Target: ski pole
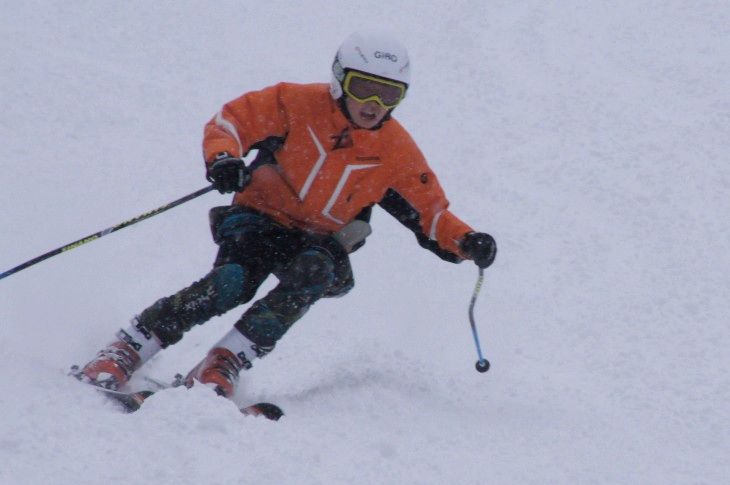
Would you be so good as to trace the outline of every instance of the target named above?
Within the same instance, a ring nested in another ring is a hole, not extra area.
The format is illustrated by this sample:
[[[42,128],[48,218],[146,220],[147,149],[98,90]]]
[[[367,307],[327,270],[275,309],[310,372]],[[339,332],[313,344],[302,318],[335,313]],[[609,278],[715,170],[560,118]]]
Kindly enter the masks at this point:
[[[483,282],[483,268],[479,267],[479,275],[477,281],[471,300],[469,308],[469,316],[472,332],[476,347],[479,360],[476,363],[476,370],[481,373],[487,372],[490,367],[490,362],[483,357],[474,317],[474,307]]]
[[[213,190],[214,186],[208,186],[158,208],[123,222],[53,250],[30,260],[0,274],[0,279],[3,279],[11,275],[52,257],[78,247],[92,241],[159,214],[191,200]]]

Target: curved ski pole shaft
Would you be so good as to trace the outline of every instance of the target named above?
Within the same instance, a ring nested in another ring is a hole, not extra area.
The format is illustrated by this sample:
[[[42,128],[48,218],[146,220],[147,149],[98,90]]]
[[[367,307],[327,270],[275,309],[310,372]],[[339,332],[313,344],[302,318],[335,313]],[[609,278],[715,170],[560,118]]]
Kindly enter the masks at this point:
[[[483,357],[474,316],[474,309],[476,301],[482,286],[484,277],[483,275],[484,269],[479,267],[479,275],[472,296],[469,307],[469,318],[473,336],[479,360],[476,362],[476,369],[480,372],[486,372],[490,366],[490,362]]]
[[[213,190],[214,186],[209,186],[148,212],[78,240],[39,256],[0,274],[0,280],[29,267],[57,255],[70,250],[139,222],[152,217],[198,197]]]

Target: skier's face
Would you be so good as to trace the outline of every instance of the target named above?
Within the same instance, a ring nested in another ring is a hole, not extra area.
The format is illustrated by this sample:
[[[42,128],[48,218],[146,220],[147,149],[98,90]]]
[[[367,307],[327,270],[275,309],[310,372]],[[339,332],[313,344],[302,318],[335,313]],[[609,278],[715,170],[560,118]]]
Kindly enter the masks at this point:
[[[345,99],[346,107],[351,119],[359,128],[370,129],[378,125],[387,114],[388,110],[384,108],[378,103],[374,101],[369,101],[362,103],[346,95]]]

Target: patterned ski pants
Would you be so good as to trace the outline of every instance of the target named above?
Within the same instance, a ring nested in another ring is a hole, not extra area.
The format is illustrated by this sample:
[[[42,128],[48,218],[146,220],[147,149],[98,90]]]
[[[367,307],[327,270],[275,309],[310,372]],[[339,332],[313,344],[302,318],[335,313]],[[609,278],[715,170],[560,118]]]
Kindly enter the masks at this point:
[[[282,226],[262,214],[235,206],[212,209],[211,214],[211,228],[219,250],[211,272],[201,279],[173,295],[160,299],[136,317],[139,329],[154,333],[164,348],[178,342],[188,330],[251,300],[267,277],[272,274],[278,278],[279,284],[265,296],[254,303],[235,324],[236,328],[251,341],[270,351],[290,327],[303,316],[313,303],[323,297],[338,297],[348,292],[354,284],[349,258],[344,249],[331,237],[318,236]]]

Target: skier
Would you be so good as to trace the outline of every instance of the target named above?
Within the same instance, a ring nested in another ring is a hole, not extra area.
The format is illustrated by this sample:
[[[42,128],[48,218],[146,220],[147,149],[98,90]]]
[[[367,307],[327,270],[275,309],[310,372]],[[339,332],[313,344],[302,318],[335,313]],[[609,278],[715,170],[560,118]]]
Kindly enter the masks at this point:
[[[249,307],[233,327],[188,374],[184,382],[190,387],[196,381],[209,386],[222,396],[233,398],[241,371],[250,368],[253,360],[267,355],[291,326],[320,298],[343,296],[355,285],[348,254],[362,246],[370,231],[369,220],[372,206],[376,203],[414,232],[420,245],[447,261],[458,262],[468,258],[484,269],[494,261],[497,244],[489,234],[476,232],[448,210],[449,204],[436,177],[407,131],[390,115],[404,98],[410,83],[410,62],[405,48],[389,35],[354,33],[343,42],[333,61],[331,83],[305,85],[282,83],[244,95],[228,103],[205,126],[203,145],[208,179],[220,193],[235,193],[232,205],[211,209],[210,226],[219,251],[210,273],[172,296],[162,298],[133,318],[129,327],[118,332],[115,339],[75,375],[81,380],[108,389],[124,389],[132,374],[161,350],[180,341],[186,331],[251,300],[269,274],[277,276],[279,285]],[[259,150],[249,167],[241,159],[252,150]]]

